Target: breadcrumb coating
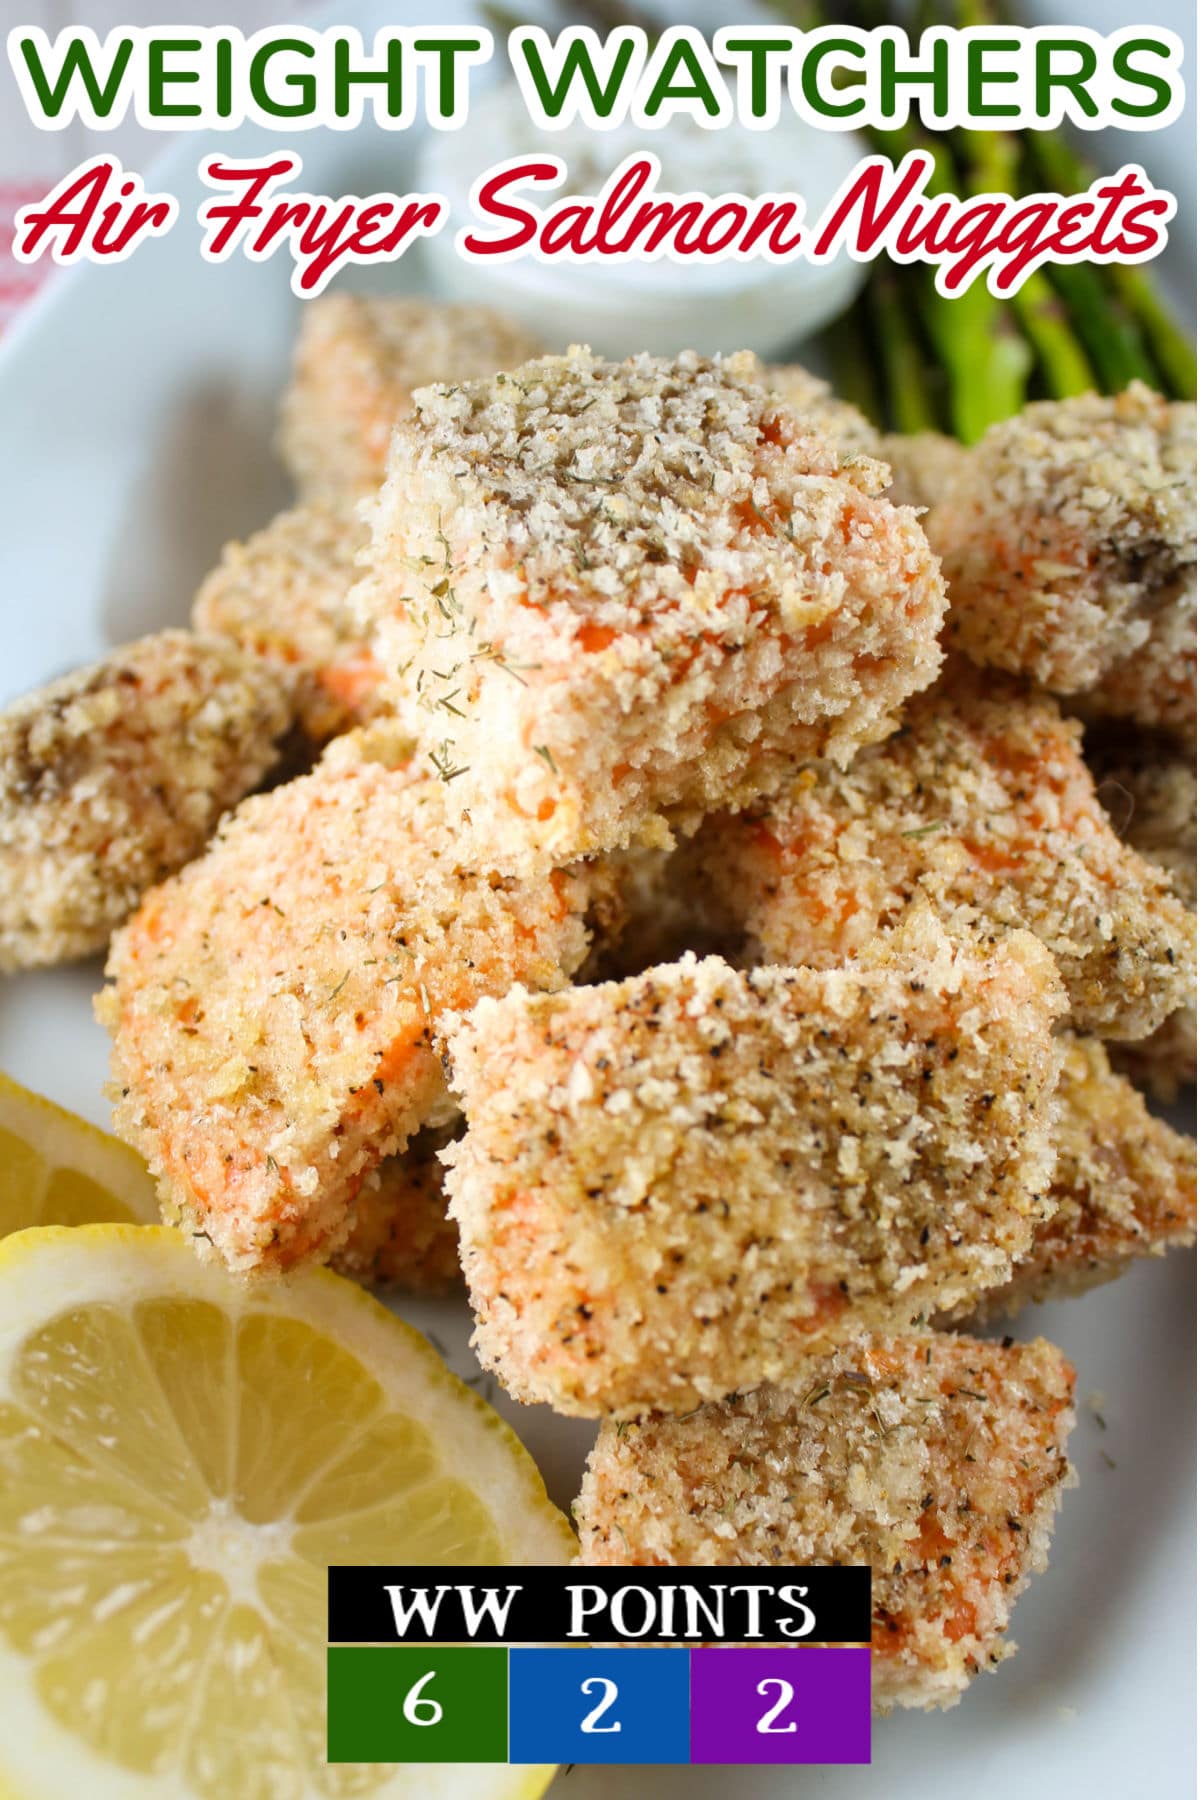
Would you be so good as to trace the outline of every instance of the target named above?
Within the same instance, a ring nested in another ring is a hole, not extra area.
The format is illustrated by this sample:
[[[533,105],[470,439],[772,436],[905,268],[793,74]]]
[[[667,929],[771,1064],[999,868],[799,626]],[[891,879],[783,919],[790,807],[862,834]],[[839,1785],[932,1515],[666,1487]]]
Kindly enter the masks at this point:
[[[174,630],[143,638],[16,701],[0,715],[0,970],[59,963],[98,951],[148,888],[200,852],[223,812],[260,783],[277,761],[292,719],[291,701],[282,683],[231,644]]]
[[[1197,1163],[1195,1141],[1150,1114],[1139,1091],[1111,1067],[1102,1043],[1093,1039],[1069,1039],[1058,1093],[1060,1116],[1055,1130],[1056,1162],[1051,1194],[1056,1211],[1036,1228],[1032,1251],[1018,1263],[1008,1284],[989,1293],[976,1312],[988,1317],[1015,1313],[1028,1302],[1066,1297],[1117,1277],[1139,1258],[1164,1255],[1167,1249],[1195,1244]]]
[[[758,383],[754,357],[600,360],[579,348],[488,381],[423,391],[393,439],[388,477],[372,510],[371,572],[354,593],[381,665],[393,675],[422,745],[450,786],[468,855],[519,874],[628,844],[667,842],[666,814],[741,802],[777,785],[799,754],[847,760],[857,746],[887,734],[898,706],[937,673],[942,578],[914,516],[880,497],[886,470],[864,458],[843,466],[836,447],[803,432],[796,418]]]
[[[414,389],[430,384],[486,377],[538,355],[546,346],[520,326],[486,306],[440,304],[411,298],[372,298],[334,292],[306,303],[303,311],[292,376],[282,404],[279,439],[281,457],[305,499],[370,493],[383,478],[390,434],[397,420],[411,410]]]
[[[221,560],[197,592],[192,614],[196,629],[230,638],[248,653],[276,668],[293,684],[299,720],[307,738],[318,744],[365,721],[372,714],[379,675],[345,600],[359,574],[357,560],[368,536],[354,503],[319,499],[283,513],[246,541],[226,544]]]
[[[758,377],[764,386],[779,397],[814,435],[830,440],[844,459],[859,457],[886,461],[879,432],[857,406],[837,396],[829,384],[800,365],[763,365]]]
[[[1118,397],[1087,396],[1032,404],[1014,419],[993,426],[965,460],[960,476],[925,521],[930,541],[941,557],[951,600],[946,626],[947,646],[962,649],[977,662],[1029,676],[1058,694],[1085,693],[1097,709],[1144,723],[1194,730],[1196,627],[1196,407],[1170,402],[1137,382]]]
[[[1060,1050],[1051,1033],[1063,1001],[1051,959],[1034,938],[1015,935],[989,956],[953,942],[928,918],[915,922],[906,944],[836,972],[774,968],[739,974],[718,958],[683,960],[621,983],[534,997],[519,988],[448,1027],[453,1082],[469,1122],[466,1136],[447,1151],[448,1188],[477,1322],[475,1348],[515,1397],[587,1416],[685,1408],[789,1373],[800,1349],[865,1328],[894,1328],[1004,1282],[1044,1211]]]
[[[751,1566],[866,1563],[872,1568],[872,1678],[875,1709],[951,1707],[980,1670],[993,1668],[1016,1648],[1003,1640],[1017,1596],[1047,1562],[1050,1537],[1063,1490],[1075,1481],[1065,1452],[1073,1418],[1074,1372],[1059,1350],[1042,1340],[1022,1345],[923,1333],[869,1339],[794,1360],[785,1383],[701,1407],[689,1416],[602,1426],[574,1509],[583,1566]]]
[[[710,818],[698,835],[693,854],[729,913],[751,935],[752,951],[767,960],[831,967],[895,926],[919,896],[932,905],[947,925],[989,939],[1011,929],[1029,929],[1052,950],[1070,998],[1076,1028],[1114,1038],[1142,1038],[1190,996],[1195,961],[1193,923],[1163,873],[1119,841],[1100,802],[1081,750],[1081,727],[1063,718],[1051,698],[1026,693],[1018,684],[956,664],[938,689],[911,702],[899,733],[858,756],[849,769],[802,767],[780,795],[739,815]]]
[[[1097,716],[1130,721],[1148,728],[1159,727],[1172,733],[1194,753],[1196,741],[1196,703],[1197,605],[1196,573],[1193,567],[1183,578],[1157,592],[1146,604],[1152,620],[1150,634],[1139,651],[1114,665],[1088,693],[1075,696],[1070,704],[1084,716]]]
[[[233,1268],[286,1268],[306,1258],[327,1259],[352,1230],[354,1201],[367,1174],[424,1125],[439,1125],[452,1115],[437,1045],[441,1015],[522,981],[534,987],[558,985],[586,955],[589,876],[561,872],[527,885],[464,867],[438,779],[373,758],[377,739],[340,738],[313,773],[246,803],[229,818],[207,854],[150,894],[114,943],[99,1012],[113,1034],[112,1089],[117,1130],[149,1161],[167,1216],[178,1216]]]
[[[1183,757],[1169,739],[1151,734],[1112,733],[1087,736],[1088,759],[1097,780],[1097,792],[1121,838],[1169,874],[1175,894],[1193,916],[1193,934],[1197,892],[1197,783],[1194,757]],[[1119,1049],[1118,1063],[1163,1104],[1174,1103],[1181,1088],[1195,1083],[1197,1064],[1197,1018],[1193,980],[1190,1000],[1169,1016],[1150,1037]]]
[[[365,1179],[355,1199],[351,1234],[331,1258],[332,1268],[361,1284],[382,1290],[401,1289],[417,1293],[443,1293],[461,1283],[457,1230],[448,1217],[440,1150],[458,1134],[462,1125],[458,1119],[447,1125],[420,1131],[401,1153],[385,1158]]]
[[[958,439],[935,432],[920,432],[911,434],[892,433],[881,436],[875,453],[887,462],[892,472],[891,497],[897,503],[927,509],[937,506],[961,476],[971,453]]]

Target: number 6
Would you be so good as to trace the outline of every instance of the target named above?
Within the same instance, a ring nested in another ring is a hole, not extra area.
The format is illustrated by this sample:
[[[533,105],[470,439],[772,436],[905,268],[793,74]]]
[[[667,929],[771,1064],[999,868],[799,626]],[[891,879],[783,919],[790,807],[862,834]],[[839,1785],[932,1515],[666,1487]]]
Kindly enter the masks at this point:
[[[404,1699],[402,1709],[404,1719],[411,1725],[425,1727],[438,1724],[443,1719],[443,1709],[439,1702],[431,1697],[423,1697],[422,1691],[437,1671],[431,1669],[410,1688]],[[419,1708],[428,1709],[428,1716],[421,1716]]]
[[[784,1734],[797,1732],[797,1724],[793,1721],[785,1725],[777,1725],[773,1723],[792,1701],[794,1697],[794,1689],[790,1683],[780,1678],[766,1678],[757,1685],[757,1694],[765,1698],[770,1688],[777,1688],[779,1692],[776,1701],[758,1721],[756,1727],[758,1734]]]
[[[596,1723],[612,1706],[618,1695],[618,1687],[614,1681],[603,1677],[589,1677],[581,1683],[581,1693],[586,1696],[598,1688],[603,1691],[603,1697],[582,1722],[581,1731],[591,1733],[607,1733],[620,1732],[622,1728],[619,1720],[607,1725]]]

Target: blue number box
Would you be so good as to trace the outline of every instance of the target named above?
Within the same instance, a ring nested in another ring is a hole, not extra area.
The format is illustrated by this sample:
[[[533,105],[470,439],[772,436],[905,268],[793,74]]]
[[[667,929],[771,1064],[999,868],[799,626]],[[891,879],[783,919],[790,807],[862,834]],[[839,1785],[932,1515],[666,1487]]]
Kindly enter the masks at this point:
[[[583,1646],[561,1649],[509,1648],[509,1762],[520,1762],[687,1764],[690,1746],[690,1657],[687,1648],[597,1648]]]

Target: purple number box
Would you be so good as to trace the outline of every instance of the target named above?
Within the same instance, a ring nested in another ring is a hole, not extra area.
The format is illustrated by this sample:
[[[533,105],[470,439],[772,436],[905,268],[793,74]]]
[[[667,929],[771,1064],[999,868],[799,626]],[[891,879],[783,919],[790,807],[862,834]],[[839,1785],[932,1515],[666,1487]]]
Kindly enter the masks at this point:
[[[690,1650],[691,1727],[690,1760],[694,1764],[865,1764],[871,1761],[870,1649],[797,1646],[780,1648],[716,1647]]]

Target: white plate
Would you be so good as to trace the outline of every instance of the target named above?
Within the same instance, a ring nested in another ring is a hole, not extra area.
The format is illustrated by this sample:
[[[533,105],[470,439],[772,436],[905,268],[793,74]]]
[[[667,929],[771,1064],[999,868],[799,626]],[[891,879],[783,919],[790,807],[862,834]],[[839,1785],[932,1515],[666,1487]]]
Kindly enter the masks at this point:
[[[227,537],[255,528],[283,498],[284,484],[270,453],[274,400],[283,377],[296,314],[285,263],[201,265],[188,224],[200,196],[193,172],[201,147],[193,138],[172,146],[154,175],[182,198],[183,223],[120,266],[72,273],[56,281],[0,348],[0,700],[145,630],[185,619],[191,592]],[[1067,1496],[1048,1571],[1016,1609],[1019,1654],[948,1716],[902,1716],[878,1724],[871,1770],[575,1770],[561,1782],[565,1800],[601,1800],[613,1793],[661,1800],[808,1795],[944,1800],[1020,1793],[1025,1800],[1152,1794],[1159,1800],[1181,1800],[1195,1792],[1194,1261],[1180,1255],[1077,1302],[1027,1316],[1019,1329],[1062,1343],[1079,1367],[1081,1408],[1073,1449],[1081,1487]],[[0,986],[0,1064],[19,1079],[103,1123],[106,1043],[89,1010],[100,972],[96,965],[17,978]],[[407,183],[410,141],[365,130],[352,138],[310,133],[299,138],[308,185],[333,192]],[[565,1506],[574,1493],[592,1430],[502,1403]],[[400,1308],[444,1345],[460,1373],[475,1373],[465,1307],[451,1302]],[[406,260],[382,285],[415,287],[421,271]],[[247,132],[224,150],[246,154],[259,140]],[[345,16],[372,28],[377,18],[357,6]],[[1087,1402],[1101,1392],[1104,1431]],[[439,5],[443,23],[469,13]],[[1152,162],[1153,139],[1138,145]]]

